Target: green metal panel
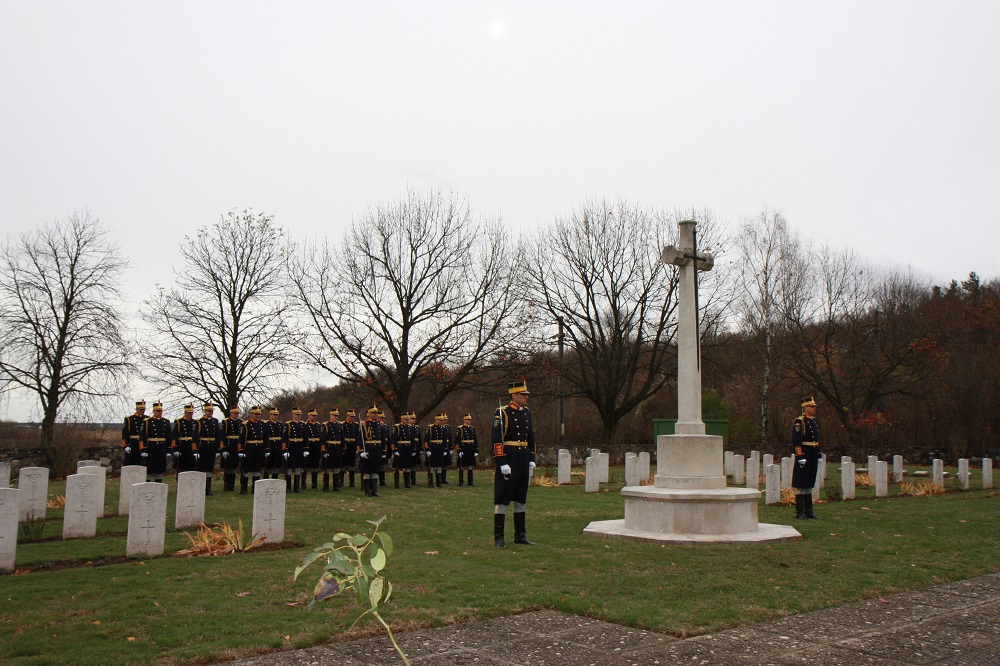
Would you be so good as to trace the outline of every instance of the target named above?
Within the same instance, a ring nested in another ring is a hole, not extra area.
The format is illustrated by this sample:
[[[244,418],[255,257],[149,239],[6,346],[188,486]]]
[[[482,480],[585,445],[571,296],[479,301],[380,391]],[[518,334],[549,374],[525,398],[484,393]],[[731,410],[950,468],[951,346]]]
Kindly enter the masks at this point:
[[[719,436],[723,436],[724,445],[728,446],[729,442],[729,421],[722,419],[703,419],[706,426],[706,434]],[[653,419],[654,432],[653,435],[655,444],[657,436],[674,434],[675,426],[677,419]]]

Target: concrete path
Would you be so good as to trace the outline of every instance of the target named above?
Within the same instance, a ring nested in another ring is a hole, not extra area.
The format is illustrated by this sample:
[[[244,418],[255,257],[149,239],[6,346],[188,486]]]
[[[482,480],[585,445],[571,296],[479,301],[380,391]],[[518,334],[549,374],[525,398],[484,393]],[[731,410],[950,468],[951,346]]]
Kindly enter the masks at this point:
[[[658,664],[763,665],[859,666],[864,664],[921,665],[926,664],[973,665],[1000,664],[1000,572],[978,578],[844,605],[684,640],[550,610],[401,634],[397,638],[413,664],[441,666],[481,665],[526,666],[614,666]],[[261,656],[235,663],[247,666],[284,665],[397,665],[402,663],[385,635],[377,637]]]

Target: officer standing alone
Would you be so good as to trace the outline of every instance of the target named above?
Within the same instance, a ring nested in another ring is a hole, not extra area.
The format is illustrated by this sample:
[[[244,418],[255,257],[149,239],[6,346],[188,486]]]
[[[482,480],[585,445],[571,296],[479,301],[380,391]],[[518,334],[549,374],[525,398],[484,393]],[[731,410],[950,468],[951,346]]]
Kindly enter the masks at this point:
[[[815,417],[817,410],[817,404],[812,395],[802,399],[802,414],[793,421],[792,440],[794,455],[792,482],[796,499],[796,519],[813,519],[817,518],[813,511],[813,489],[815,485],[818,471],[820,454],[820,436],[818,422]]]
[[[524,380],[509,384],[508,389],[511,401],[508,406],[497,409],[493,422],[491,438],[495,467],[494,498],[495,502],[494,519],[494,535],[496,548],[505,548],[504,534],[505,518],[509,504],[513,501],[514,507],[515,544],[534,545],[526,538],[525,510],[529,473],[535,466],[535,437],[531,413],[527,407],[529,392]]]

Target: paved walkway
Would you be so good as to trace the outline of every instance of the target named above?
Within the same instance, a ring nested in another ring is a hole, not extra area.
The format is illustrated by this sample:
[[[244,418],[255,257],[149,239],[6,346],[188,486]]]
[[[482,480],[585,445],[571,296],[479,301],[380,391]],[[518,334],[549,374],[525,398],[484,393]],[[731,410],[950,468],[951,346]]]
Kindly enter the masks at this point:
[[[925,664],[976,665],[1000,664],[1000,572],[979,578],[868,600],[683,640],[668,636],[550,610],[401,634],[397,638],[414,665],[457,666],[473,664],[488,666],[581,666],[669,664],[770,665],[855,666],[864,664],[921,665]],[[394,665],[402,664],[389,641],[383,636],[261,656],[235,663],[246,666],[285,665]]]

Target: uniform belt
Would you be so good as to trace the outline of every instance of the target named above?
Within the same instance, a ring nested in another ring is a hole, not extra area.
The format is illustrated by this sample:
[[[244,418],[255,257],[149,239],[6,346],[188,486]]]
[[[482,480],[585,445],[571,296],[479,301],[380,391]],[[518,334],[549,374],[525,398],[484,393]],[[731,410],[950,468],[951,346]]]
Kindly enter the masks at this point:
[[[291,442],[301,442],[304,440],[301,438],[289,438],[288,441]]]
[[[131,435],[127,438],[132,439],[140,439],[140,436],[138,435]]]
[[[433,444],[439,444],[443,443],[444,440],[438,439],[433,439],[429,441]]]
[[[529,442],[523,441],[518,441],[506,440],[503,442],[504,446],[523,447],[527,447]]]
[[[209,437],[205,437],[207,438],[200,438],[200,441],[205,442],[211,442],[215,441],[215,438]]]
[[[320,440],[320,438],[308,438],[308,441],[311,442],[319,442]]]
[[[819,442],[801,442],[801,445],[806,446],[819,446]]]
[[[349,438],[345,437],[343,441],[346,442],[352,442],[356,441],[356,438]]]
[[[263,440],[249,440],[245,442],[247,443],[245,444],[253,444],[258,445],[263,443]]]
[[[475,441],[476,440],[468,439],[464,439],[460,441],[463,443],[474,443]]]
[[[237,435],[233,435],[229,436],[226,436],[226,439],[237,439],[240,437]]]
[[[164,442],[167,440],[164,438],[147,438],[148,443],[149,442]]]
[[[179,441],[192,441],[193,439],[193,437],[181,437],[180,436]]]

